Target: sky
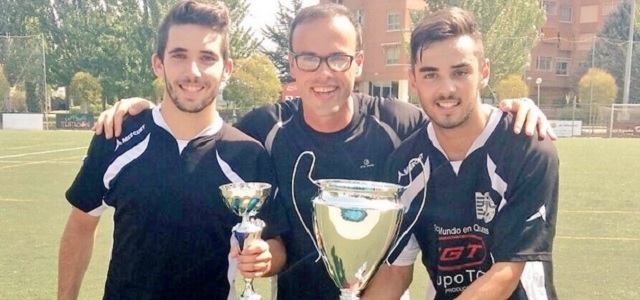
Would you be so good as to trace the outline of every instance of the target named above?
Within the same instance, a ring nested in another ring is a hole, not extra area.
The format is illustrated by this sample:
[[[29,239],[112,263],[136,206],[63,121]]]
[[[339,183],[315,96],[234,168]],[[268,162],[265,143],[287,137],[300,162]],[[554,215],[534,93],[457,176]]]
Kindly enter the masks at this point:
[[[247,16],[242,24],[250,27],[254,29],[255,34],[261,34],[261,29],[263,26],[273,24],[275,20],[276,14],[278,10],[278,1],[283,1],[284,4],[290,5],[291,0],[249,0],[249,12],[248,16]],[[303,7],[309,6],[318,3],[318,0],[302,0]]]

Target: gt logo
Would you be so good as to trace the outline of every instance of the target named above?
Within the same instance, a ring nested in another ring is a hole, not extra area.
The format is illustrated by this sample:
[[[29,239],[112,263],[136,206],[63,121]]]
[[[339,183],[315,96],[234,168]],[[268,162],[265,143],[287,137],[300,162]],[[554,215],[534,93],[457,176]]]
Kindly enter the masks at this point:
[[[482,250],[485,246],[478,244],[468,244],[470,245],[452,247],[441,250],[440,261],[456,261],[460,259],[464,254],[466,259],[470,259],[474,257],[478,252],[478,250]]]
[[[465,269],[471,267],[481,265],[484,263],[487,255],[487,250],[484,241],[478,236],[471,234],[462,234],[464,235],[444,236],[439,238],[439,245],[438,249],[439,253],[438,264],[438,270],[443,271],[449,271]]]

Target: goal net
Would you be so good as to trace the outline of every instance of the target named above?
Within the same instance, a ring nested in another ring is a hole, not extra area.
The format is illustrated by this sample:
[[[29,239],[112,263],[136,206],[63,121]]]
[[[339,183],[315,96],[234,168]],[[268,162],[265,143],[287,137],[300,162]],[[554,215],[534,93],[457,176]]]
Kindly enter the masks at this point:
[[[613,104],[609,107],[601,107],[600,111],[603,117],[607,118],[608,124],[607,133],[609,137],[633,137],[640,138],[640,104]]]
[[[31,36],[0,36],[0,113],[39,113],[48,112],[50,108],[47,100],[46,75],[46,69],[44,47],[44,40],[41,35]]]

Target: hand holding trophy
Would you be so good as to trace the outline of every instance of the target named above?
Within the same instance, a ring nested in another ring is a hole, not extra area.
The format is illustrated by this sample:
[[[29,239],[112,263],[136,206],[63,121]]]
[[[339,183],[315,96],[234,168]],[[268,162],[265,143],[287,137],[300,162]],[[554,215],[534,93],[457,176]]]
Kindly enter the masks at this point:
[[[219,187],[223,198],[228,208],[234,213],[242,218],[242,222],[235,225],[232,230],[234,236],[241,251],[255,239],[260,239],[262,231],[265,225],[263,221],[253,217],[257,214],[267,198],[269,197],[271,189],[271,185],[266,183],[254,182],[244,182],[240,183],[232,183],[223,185]],[[260,300],[261,296],[253,289],[253,279],[245,278],[245,288],[239,299],[244,300]]]

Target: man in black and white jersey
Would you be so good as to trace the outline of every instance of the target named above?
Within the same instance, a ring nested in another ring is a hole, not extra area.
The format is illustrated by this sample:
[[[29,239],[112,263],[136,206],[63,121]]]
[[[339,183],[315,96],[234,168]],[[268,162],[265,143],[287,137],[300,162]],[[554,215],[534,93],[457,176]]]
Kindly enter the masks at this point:
[[[215,101],[221,81],[227,78],[232,69],[228,48],[229,11],[221,2],[205,4],[194,1],[181,1],[170,10],[160,25],[158,46],[152,60],[155,74],[166,81],[163,105],[126,120],[123,125],[123,138],[107,140],[102,136],[94,136],[82,167],[65,196],[73,206],[60,245],[58,299],[77,299],[83,277],[90,260],[96,227],[104,210],[109,207],[115,208],[112,252],[103,299],[236,299],[233,284],[237,261],[230,253],[232,227],[241,220],[227,208],[217,187],[226,183],[256,181],[275,184],[275,176],[269,155],[261,144],[223,121],[215,110]],[[263,237],[269,241],[256,240],[239,256],[259,275],[281,267],[285,260],[283,243],[278,236],[288,228],[286,217],[276,201],[268,201],[258,215],[267,223]]]
[[[287,264],[278,275],[277,299],[337,299],[340,292],[328,275],[322,261],[317,261],[318,256],[311,239],[302,224],[311,229],[311,200],[319,189],[307,179],[313,160],[311,156],[299,156],[306,151],[312,151],[317,159],[311,174],[312,179],[336,178],[380,181],[384,179],[383,172],[388,156],[405,139],[427,123],[424,114],[413,105],[398,101],[352,93],[356,77],[360,74],[364,61],[360,25],[349,10],[345,6],[334,4],[322,4],[302,9],[292,23],[290,31],[290,67],[292,75],[296,80],[302,98],[258,108],[243,117],[236,127],[260,141],[270,153],[275,165],[280,193],[291,228],[282,236],[286,246]],[[119,102],[117,109],[101,115],[101,120],[106,120],[105,133],[110,137],[114,131],[112,123],[115,119],[115,134],[119,133],[118,125],[123,114],[138,111],[149,106],[149,102],[132,99]],[[527,130],[532,132],[540,116],[543,128],[547,126],[546,119],[530,102],[516,102],[521,110],[519,126],[523,124],[530,108],[532,118],[527,120]],[[302,223],[294,207],[294,197],[301,214]],[[103,126],[99,123],[97,133],[101,133]],[[299,157],[298,168],[293,172]],[[546,128],[540,136],[546,135]],[[512,109],[508,104],[505,109]]]
[[[514,117],[510,114],[480,105],[480,90],[487,84],[490,68],[489,60],[485,59],[479,26],[472,13],[458,8],[447,8],[429,16],[413,30],[411,41],[412,67],[410,81],[420,98],[422,106],[431,121],[403,142],[388,160],[390,181],[409,186],[401,199],[410,204],[410,211],[404,221],[403,230],[409,227],[417,215],[418,219],[398,252],[392,254],[393,266],[382,266],[363,299],[396,299],[409,284],[402,272],[410,272],[419,250],[430,278],[426,299],[557,299],[553,283],[551,252],[555,230],[558,196],[558,157],[552,141],[533,139],[512,133]],[[424,193],[428,194],[425,206],[421,209]],[[414,159],[422,161],[425,165],[424,170]],[[429,180],[425,187],[423,175]]]

